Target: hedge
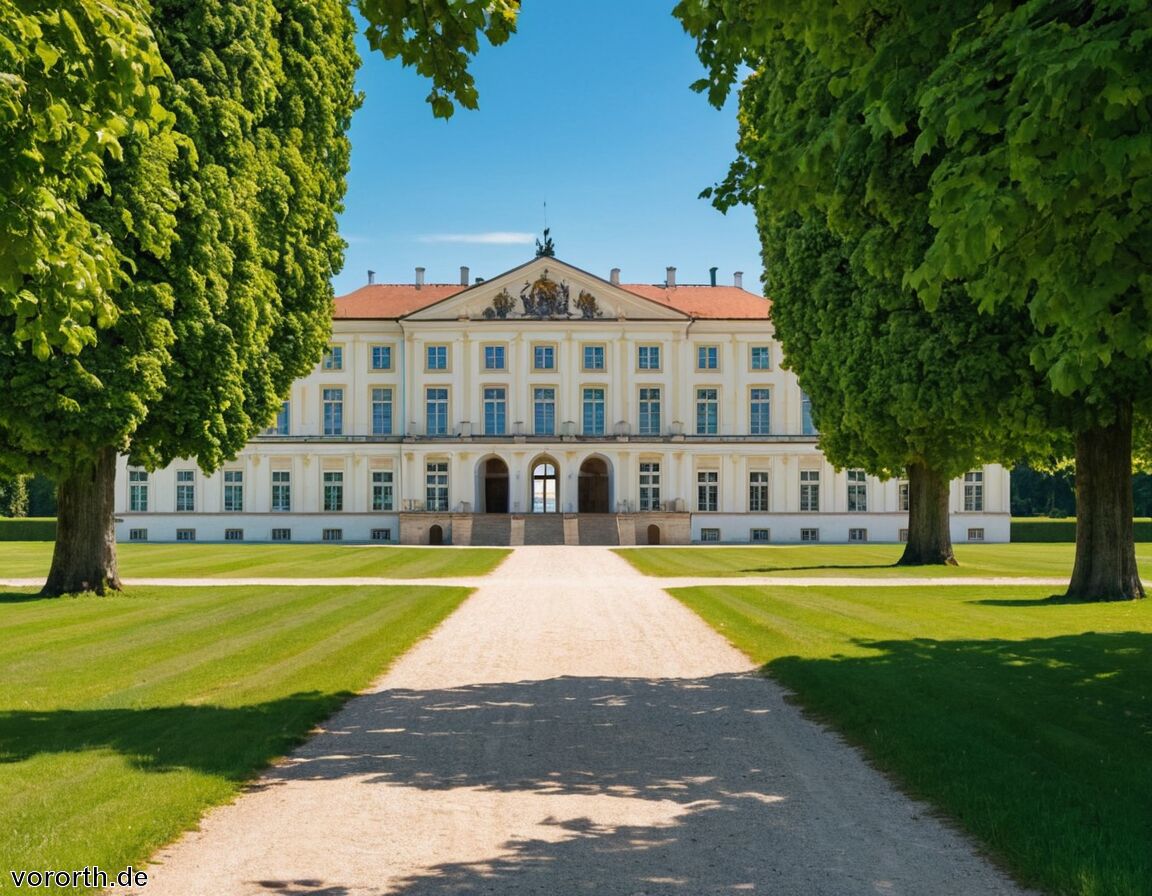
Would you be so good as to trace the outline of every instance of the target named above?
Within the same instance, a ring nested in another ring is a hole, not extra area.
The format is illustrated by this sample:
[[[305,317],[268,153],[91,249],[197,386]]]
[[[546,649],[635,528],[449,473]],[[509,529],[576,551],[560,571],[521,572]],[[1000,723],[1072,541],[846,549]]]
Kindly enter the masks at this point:
[[[0,518],[0,541],[54,541],[56,536],[56,520],[52,518]]]
[[[1075,542],[1075,518],[1056,519],[1040,518],[1012,518],[1010,540],[1014,542],[1039,543]],[[1135,519],[1134,524],[1134,535],[1136,542],[1152,542],[1152,519]]]

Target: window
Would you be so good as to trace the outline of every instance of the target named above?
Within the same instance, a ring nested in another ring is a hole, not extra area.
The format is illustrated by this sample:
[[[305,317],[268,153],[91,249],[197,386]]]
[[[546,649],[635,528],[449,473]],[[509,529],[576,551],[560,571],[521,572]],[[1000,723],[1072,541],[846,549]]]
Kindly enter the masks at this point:
[[[769,508],[769,473],[764,471],[750,472],[749,481],[749,512],[767,512]]]
[[[389,388],[378,387],[371,390],[371,431],[373,435],[391,435],[393,430],[393,390]]]
[[[768,543],[770,540],[770,529],[764,528],[754,528],[750,530],[750,541],[753,543]]]
[[[372,481],[372,510],[377,512],[393,510],[394,504],[393,475],[392,471],[373,471],[371,475]]]
[[[717,528],[701,528],[701,542],[720,542],[720,530]]]
[[[371,541],[390,542],[392,539],[391,528],[373,528],[371,531]]]
[[[849,528],[848,538],[849,542],[865,542],[868,540],[867,529],[861,528]]]
[[[389,345],[373,345],[371,348],[371,368],[374,370],[391,370],[393,365],[392,354],[392,347]]]
[[[426,434],[432,436],[448,434],[448,389],[444,387],[426,388]]]
[[[483,389],[484,403],[484,431],[486,435],[507,435],[506,415],[507,405],[505,387],[491,387]]]
[[[867,512],[867,496],[866,475],[864,470],[847,470],[847,508],[849,512]]]
[[[448,346],[444,344],[432,344],[426,346],[426,369],[430,371],[433,370],[448,370]]]
[[[446,461],[439,461],[426,464],[426,509],[432,511],[446,511],[448,507],[448,465]]]
[[[181,470],[176,472],[176,512],[195,512],[195,470]]]
[[[697,370],[718,370],[718,346],[712,345],[703,345],[697,347],[697,359],[696,366]]]
[[[129,510],[133,512],[146,512],[148,508],[149,498],[148,472],[140,469],[129,470]]]
[[[176,540],[190,542],[196,540],[196,530],[191,528],[178,528],[176,531]]]
[[[555,369],[555,346],[551,345],[533,345],[533,369],[538,370],[550,370]]]
[[[898,510],[908,512],[910,504],[909,493],[909,484],[906,480],[898,483]]]
[[[811,400],[803,391],[801,394],[801,433],[804,435],[814,435],[818,434],[813,422],[811,404]]]
[[[718,435],[718,390],[713,388],[696,389],[696,435]]]
[[[323,356],[322,363],[322,369],[327,370],[343,370],[343,347],[338,345],[328,347]]]
[[[982,542],[985,540],[984,535],[984,528],[969,528],[967,532],[969,542]]]
[[[291,429],[291,403],[287,401],[280,404],[280,410],[276,415],[276,424],[274,429],[275,435],[287,435]]]
[[[749,419],[749,433],[753,435],[769,435],[771,431],[770,416],[770,390],[766,388],[754,388],[750,390]]]
[[[750,347],[750,366],[752,370],[771,370],[770,350],[768,345],[754,345]]]
[[[703,512],[714,512],[718,510],[718,471],[699,471],[697,477],[697,510]]]
[[[601,370],[605,369],[605,347],[602,345],[589,344],[583,346],[582,355],[582,365],[584,370]]]
[[[661,366],[660,359],[660,345],[640,345],[637,350],[637,365],[638,369],[659,370]]]
[[[983,471],[973,471],[965,474],[964,479],[964,512],[982,512],[984,508],[983,495]]]
[[[271,511],[276,512],[290,512],[292,504],[291,497],[291,472],[283,470],[273,470],[271,476],[272,480],[271,495]]]
[[[225,470],[223,474],[223,498],[224,512],[244,512],[244,496],[243,471],[237,470]]]
[[[655,511],[661,509],[661,467],[659,462],[641,462],[639,466],[639,511]]]
[[[131,528],[129,531],[129,541],[148,541],[148,530],[145,528]]]
[[[326,542],[337,541],[343,541],[343,533],[341,528],[325,528],[322,532],[322,540]]]
[[[582,393],[583,411],[583,434],[587,436],[601,436],[605,434],[605,388],[585,388]]]
[[[903,543],[907,543],[909,539],[909,532],[908,528],[900,528],[898,531],[898,538],[899,542]]]
[[[800,533],[800,538],[801,542],[819,542],[819,528],[801,528]]]
[[[273,528],[271,531],[271,541],[291,541],[291,529],[287,528]]]
[[[324,388],[322,392],[323,434],[327,436],[337,436],[343,434],[343,404],[344,392],[343,388]]]
[[[551,513],[558,511],[558,475],[556,466],[545,459],[534,466],[532,474],[532,513]]]
[[[486,345],[483,347],[484,357],[484,370],[506,370],[506,350],[504,345]]]
[[[323,511],[328,512],[338,512],[343,510],[343,473],[339,471],[324,471],[323,476]]]
[[[243,529],[235,528],[225,528],[225,541],[243,541],[244,539]]]
[[[533,394],[534,434],[539,435],[555,435],[555,418],[556,412],[555,389],[550,387],[534,388]]]
[[[646,435],[658,435],[661,431],[661,389],[648,387],[639,389],[639,433]]]
[[[818,512],[820,508],[820,472],[816,470],[801,470],[800,475],[800,512]]]

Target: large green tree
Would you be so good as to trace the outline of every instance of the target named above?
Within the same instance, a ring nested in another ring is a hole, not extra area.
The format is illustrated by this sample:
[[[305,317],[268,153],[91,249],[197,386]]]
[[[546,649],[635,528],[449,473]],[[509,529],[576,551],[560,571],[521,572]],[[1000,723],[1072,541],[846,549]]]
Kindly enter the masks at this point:
[[[931,220],[936,236],[911,281],[931,303],[944,280],[962,280],[971,298],[985,308],[1026,308],[1040,337],[1031,360],[1046,374],[1053,389],[1076,405],[1077,544],[1068,597],[1089,600],[1143,597],[1134,551],[1132,474],[1133,420],[1150,411],[1152,374],[1152,9],[1147,2],[1032,2],[988,7],[954,33],[950,49],[918,90],[918,152],[932,160]]]
[[[762,66],[780,45],[798,54],[784,61],[815,59],[827,70],[826,92],[834,98],[830,115],[813,102],[813,91],[797,90],[789,99],[787,121],[759,121],[761,131],[786,133],[780,154],[762,170],[743,158],[743,176],[756,176],[771,200],[793,209],[805,204],[824,213],[837,234],[866,238],[865,267],[876,274],[898,257],[903,285],[913,288],[931,309],[955,282],[980,310],[1021,308],[1031,320],[1030,359],[1046,380],[1076,438],[1080,514],[1076,565],[1068,594],[1075,598],[1103,599],[1141,596],[1131,534],[1130,456],[1133,408],[1139,411],[1149,373],[1147,275],[1149,135],[1148,5],[1115,3],[926,4],[899,2],[756,4],[683,0],[676,10],[696,39],[710,77],[698,85],[719,102],[744,65]],[[875,149],[895,144],[915,163],[921,183],[909,200],[925,216],[928,237],[911,256],[883,233],[902,234],[909,224],[909,202],[888,203],[883,185],[891,176],[891,160]],[[845,156],[870,159],[852,180],[838,175]],[[817,124],[804,121],[815,110]]]
[[[813,401],[824,452],[836,466],[861,467],[882,477],[907,476],[909,483],[909,537],[902,564],[955,563],[949,529],[949,480],[988,461],[1014,461],[1045,442],[1035,374],[1028,365],[1028,321],[1019,311],[982,316],[954,286],[940,314],[929,314],[903,280],[931,240],[927,203],[927,175],[913,164],[911,142],[885,134],[861,133],[851,127],[862,115],[864,103],[860,94],[843,95],[826,63],[780,24],[760,34],[757,68],[741,87],[739,156],[714,197],[721,209],[741,200],[756,207],[775,328],[790,366]]]
[[[343,245],[336,228],[350,152],[345,134],[355,103],[354,23],[346,3],[335,0],[185,0],[74,2],[50,13],[34,2],[0,0],[0,100],[5,192],[0,197],[0,333],[0,374],[11,389],[0,409],[0,465],[19,472],[34,470],[53,476],[59,487],[57,541],[45,594],[119,588],[112,517],[115,459],[119,452],[150,468],[190,455],[208,472],[237,452],[271,418],[289,384],[317,362],[329,333],[333,276],[341,264]],[[432,110],[442,116],[477,103],[467,63],[482,34],[496,44],[515,26],[515,3],[472,0],[408,0],[400,4],[364,2],[372,44],[433,76]]]

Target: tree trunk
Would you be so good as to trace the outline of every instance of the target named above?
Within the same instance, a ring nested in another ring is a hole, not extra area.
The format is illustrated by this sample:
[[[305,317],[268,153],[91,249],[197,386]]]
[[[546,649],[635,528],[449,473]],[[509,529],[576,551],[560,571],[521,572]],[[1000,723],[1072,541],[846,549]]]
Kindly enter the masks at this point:
[[[913,463],[908,467],[909,481],[909,505],[908,540],[904,552],[897,565],[911,566],[928,565],[957,565],[952,548],[948,502],[949,498],[949,480],[923,463]]]
[[[1132,409],[1130,401],[1124,401],[1119,408],[1116,421],[1112,425],[1089,428],[1076,435],[1076,482],[1077,516],[1075,564],[1065,597],[1080,601],[1104,601],[1143,598],[1145,594],[1136,565],[1134,544],[1131,454],[1132,450]]]
[[[51,596],[91,591],[102,595],[109,589],[120,590],[115,547],[114,512],[116,451],[112,448],[104,448],[94,461],[80,466],[58,482],[57,534],[51,568],[41,594]]]

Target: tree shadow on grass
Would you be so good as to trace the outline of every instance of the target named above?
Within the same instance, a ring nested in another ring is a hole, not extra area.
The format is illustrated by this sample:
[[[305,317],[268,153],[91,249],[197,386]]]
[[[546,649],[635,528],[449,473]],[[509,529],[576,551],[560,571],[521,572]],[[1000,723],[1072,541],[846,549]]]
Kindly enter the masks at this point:
[[[858,641],[874,655],[821,658],[786,657],[768,663],[766,671],[796,692],[798,701],[817,719],[827,720],[912,792],[938,805],[1034,883],[1054,892],[1145,894],[1152,877],[1152,776],[1144,771],[1152,742],[1152,632],[1087,633],[1024,640],[904,641]],[[1003,601],[1012,606],[1045,605],[1047,600]]]
[[[769,566],[746,568],[741,569],[740,573],[759,574],[785,572],[798,572],[820,570],[895,569],[900,567],[897,563],[879,563],[875,564],[830,564],[799,566],[793,565]],[[907,569],[915,569],[915,567],[903,567]]]
[[[0,604],[11,604],[33,602],[38,601],[57,600],[61,598],[43,596],[37,591],[20,592],[16,591],[0,592]]]
[[[17,763],[40,754],[79,752],[96,749],[113,749],[146,771],[163,772],[178,768],[194,769],[236,781],[246,781],[257,771],[301,742],[312,728],[345,703],[352,694],[308,692],[252,706],[228,707],[192,705],[136,709],[126,708],[36,711],[32,710],[0,711],[0,763]]]

